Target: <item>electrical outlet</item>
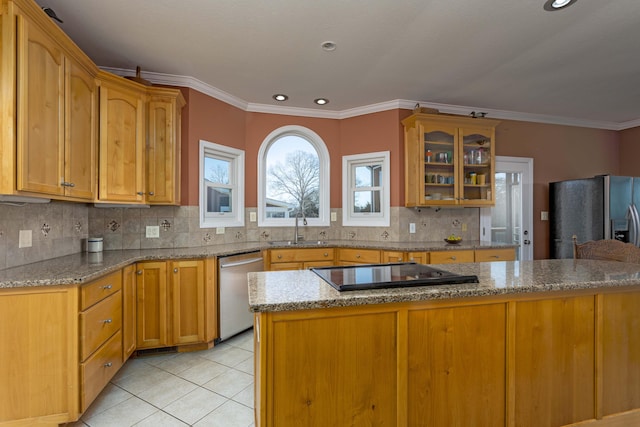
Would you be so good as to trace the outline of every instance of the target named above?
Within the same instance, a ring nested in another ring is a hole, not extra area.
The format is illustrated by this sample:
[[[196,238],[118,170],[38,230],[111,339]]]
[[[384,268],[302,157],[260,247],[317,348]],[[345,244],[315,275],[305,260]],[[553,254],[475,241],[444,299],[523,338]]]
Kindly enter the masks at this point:
[[[19,248],[25,248],[32,247],[32,230],[19,230]]]
[[[216,234],[224,234],[225,232],[225,227],[216,227]]]
[[[333,222],[337,221],[337,213],[335,212],[331,212],[330,216],[330,220]]]
[[[412,233],[416,233],[416,224],[414,223],[410,223],[409,226],[409,233],[414,234]]]
[[[249,214],[250,220],[249,218],[250,222],[256,222],[257,220],[257,216],[256,212],[250,212]]]
[[[549,219],[548,211],[541,211],[541,221],[548,221]]]
[[[467,230],[467,223],[462,223],[461,230],[462,232],[466,232]]]
[[[146,226],[146,238],[159,238],[159,226]]]

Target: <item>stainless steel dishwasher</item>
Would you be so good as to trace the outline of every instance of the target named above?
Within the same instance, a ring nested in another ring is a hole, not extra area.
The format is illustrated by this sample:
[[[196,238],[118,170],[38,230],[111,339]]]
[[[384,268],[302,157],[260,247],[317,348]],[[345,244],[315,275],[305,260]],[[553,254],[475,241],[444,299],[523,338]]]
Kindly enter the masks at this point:
[[[253,314],[249,311],[248,296],[248,284],[247,273],[265,270],[261,252],[247,253],[219,258],[218,267],[218,300],[219,340],[225,340],[253,326]]]

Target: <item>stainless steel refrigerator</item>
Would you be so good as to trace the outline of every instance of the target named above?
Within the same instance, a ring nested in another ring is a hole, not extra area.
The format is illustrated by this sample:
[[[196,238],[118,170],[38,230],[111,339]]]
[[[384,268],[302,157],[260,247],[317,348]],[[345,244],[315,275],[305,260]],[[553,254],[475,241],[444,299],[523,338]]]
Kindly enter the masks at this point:
[[[577,236],[578,244],[590,240],[615,239],[640,245],[640,216],[636,205],[640,204],[640,178],[604,175],[591,178],[556,182],[550,183],[549,193],[550,199],[550,258],[573,258],[572,236]]]

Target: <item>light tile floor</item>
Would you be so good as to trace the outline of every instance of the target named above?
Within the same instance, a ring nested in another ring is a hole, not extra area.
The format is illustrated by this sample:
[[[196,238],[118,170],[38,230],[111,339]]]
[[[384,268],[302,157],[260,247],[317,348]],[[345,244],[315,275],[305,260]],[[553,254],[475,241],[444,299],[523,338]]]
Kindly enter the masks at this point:
[[[75,427],[122,427],[131,426],[168,427],[180,426],[215,427],[254,427],[253,364],[253,330],[249,330],[217,345],[213,349],[195,352],[164,354],[130,359],[126,363],[78,421],[68,425]]]

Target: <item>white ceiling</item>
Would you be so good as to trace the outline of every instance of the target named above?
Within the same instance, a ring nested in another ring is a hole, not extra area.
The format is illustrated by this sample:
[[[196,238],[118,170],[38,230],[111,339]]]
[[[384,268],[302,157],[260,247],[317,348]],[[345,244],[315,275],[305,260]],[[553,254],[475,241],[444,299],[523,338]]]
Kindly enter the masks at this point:
[[[210,88],[212,92],[255,111],[284,105],[309,114],[339,114],[390,102],[439,106],[441,110],[469,114],[472,110],[488,112],[489,117],[516,118],[616,129],[640,126],[640,4],[638,0],[579,0],[567,9],[551,12],[543,10],[544,0],[107,0],[36,0],[39,5],[52,8],[64,22],[60,27],[100,66],[126,73],[141,65],[144,78],[158,73]],[[321,42],[334,41],[338,48],[332,52],[322,51]],[[271,99],[274,93],[286,93],[290,100],[282,104]],[[313,99],[326,96],[331,102],[322,108],[315,105]]]

